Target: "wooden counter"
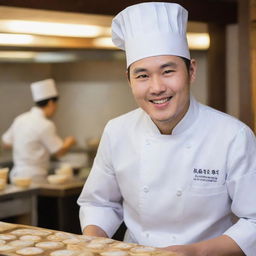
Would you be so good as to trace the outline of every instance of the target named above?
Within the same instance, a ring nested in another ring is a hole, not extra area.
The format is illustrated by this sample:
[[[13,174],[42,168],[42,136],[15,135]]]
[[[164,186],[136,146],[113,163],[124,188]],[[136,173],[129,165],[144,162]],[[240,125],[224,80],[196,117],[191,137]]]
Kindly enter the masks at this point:
[[[15,222],[22,223],[20,224],[37,225],[37,195],[39,191],[38,186],[32,186],[26,189],[22,188],[12,185],[8,185],[4,190],[0,191],[0,219],[15,218]]]

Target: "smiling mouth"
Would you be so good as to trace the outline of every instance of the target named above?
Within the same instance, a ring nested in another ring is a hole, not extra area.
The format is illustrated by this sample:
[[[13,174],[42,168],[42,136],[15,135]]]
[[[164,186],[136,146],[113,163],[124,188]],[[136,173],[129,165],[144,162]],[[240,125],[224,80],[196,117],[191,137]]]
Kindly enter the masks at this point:
[[[171,97],[163,98],[165,99],[155,100],[149,100],[151,103],[156,104],[162,104],[167,102],[171,100],[172,96]]]

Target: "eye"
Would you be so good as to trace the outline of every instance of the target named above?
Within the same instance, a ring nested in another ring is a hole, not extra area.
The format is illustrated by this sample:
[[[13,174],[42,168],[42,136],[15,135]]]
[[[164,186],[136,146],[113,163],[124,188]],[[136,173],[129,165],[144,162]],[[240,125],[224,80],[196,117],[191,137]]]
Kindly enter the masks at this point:
[[[163,73],[165,74],[169,74],[175,72],[174,70],[168,69],[166,71],[165,69]]]
[[[134,78],[139,79],[144,79],[148,77],[148,75],[146,74],[142,74],[138,75]]]

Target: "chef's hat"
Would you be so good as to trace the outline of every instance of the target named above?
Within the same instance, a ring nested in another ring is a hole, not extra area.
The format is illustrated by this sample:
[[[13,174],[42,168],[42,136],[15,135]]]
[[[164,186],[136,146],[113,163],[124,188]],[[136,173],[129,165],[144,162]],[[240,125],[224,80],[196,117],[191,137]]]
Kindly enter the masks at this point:
[[[45,79],[47,80],[43,80],[35,82],[31,84],[31,88],[33,100],[36,102],[44,100],[55,97],[59,96],[58,95],[55,83],[53,79]]]
[[[130,6],[119,13],[112,21],[112,42],[118,47],[126,51],[127,67],[134,62],[146,57],[162,55],[172,55],[184,57],[190,60],[190,55],[186,35],[186,30],[188,15],[188,11],[178,4],[173,3],[151,2],[147,2]]]

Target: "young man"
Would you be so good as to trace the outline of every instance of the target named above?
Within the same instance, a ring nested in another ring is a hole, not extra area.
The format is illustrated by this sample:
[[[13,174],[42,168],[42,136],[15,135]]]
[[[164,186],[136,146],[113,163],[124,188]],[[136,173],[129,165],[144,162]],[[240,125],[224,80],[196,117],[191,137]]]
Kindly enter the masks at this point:
[[[134,96],[140,108],[127,114],[110,121],[105,128],[92,170],[78,201],[80,207],[80,218],[83,234],[112,237],[123,219],[127,227],[125,241],[159,247],[163,247],[167,250],[182,253],[186,256],[246,255],[254,256],[256,251],[256,202],[250,194],[256,194],[256,143],[254,134],[247,126],[234,118],[197,102],[190,93],[190,85],[195,78],[196,68],[195,60],[190,58],[186,37],[187,11],[176,3],[143,3],[126,8],[114,18],[112,25],[113,42],[126,52],[129,82]],[[232,212],[240,219],[236,223],[232,223]]]
[[[70,136],[63,140],[57,135],[55,125],[49,118],[53,116],[57,107],[58,95],[55,84],[54,79],[48,79],[40,81],[31,84],[32,95],[36,105],[28,112],[22,114],[16,118],[8,130],[3,134],[2,139],[4,146],[13,148],[13,156],[14,166],[10,174],[10,178],[21,176],[31,177],[35,181],[46,177],[48,172],[50,155],[54,154],[57,156],[61,156],[67,152],[75,142],[74,137]]]

